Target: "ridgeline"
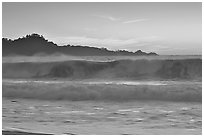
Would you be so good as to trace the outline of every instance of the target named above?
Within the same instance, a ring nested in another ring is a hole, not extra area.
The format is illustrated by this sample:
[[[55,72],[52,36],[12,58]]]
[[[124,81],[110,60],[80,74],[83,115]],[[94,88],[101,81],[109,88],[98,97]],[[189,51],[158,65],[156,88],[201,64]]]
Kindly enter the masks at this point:
[[[5,38],[2,38],[2,56],[8,56],[21,55],[25,56],[42,55],[61,54],[77,56],[153,56],[157,55],[157,54],[153,52],[147,53],[140,50],[136,51],[137,52],[132,52],[124,50],[112,51],[105,48],[100,48],[85,46],[79,46],[69,45],[59,46],[56,44],[52,42],[45,39],[42,35],[37,34],[33,33],[35,34],[27,35],[22,38],[20,38],[13,40]]]

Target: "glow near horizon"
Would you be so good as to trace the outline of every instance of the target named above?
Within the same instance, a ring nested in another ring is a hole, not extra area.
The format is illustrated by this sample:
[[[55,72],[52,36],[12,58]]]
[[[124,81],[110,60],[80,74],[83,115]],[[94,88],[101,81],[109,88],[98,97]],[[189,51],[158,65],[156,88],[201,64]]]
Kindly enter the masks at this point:
[[[193,55],[202,53],[202,7],[201,3],[142,3],[133,2],[135,3],[7,3],[3,2],[3,12],[2,17],[3,27],[3,37],[14,39],[34,32],[45,36],[45,38],[60,45],[68,44],[75,45],[85,45],[99,47],[104,47],[112,50],[123,49],[133,51],[140,49],[146,52],[155,52],[159,54],[169,54],[167,55],[184,54]]]

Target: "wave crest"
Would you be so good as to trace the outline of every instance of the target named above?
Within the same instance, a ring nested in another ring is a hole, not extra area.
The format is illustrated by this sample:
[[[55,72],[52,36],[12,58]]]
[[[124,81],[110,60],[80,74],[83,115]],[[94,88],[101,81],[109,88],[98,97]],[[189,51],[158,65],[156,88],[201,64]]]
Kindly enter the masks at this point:
[[[24,83],[18,84],[20,83],[15,83],[3,82],[2,93],[3,97],[20,98],[24,98],[52,100],[74,100],[78,101],[83,100],[108,100],[112,101],[143,100],[152,100],[175,101],[187,101],[192,102],[190,101],[202,102],[202,88],[201,83],[185,82],[174,84],[152,85],[143,84],[139,85],[115,84],[116,83],[110,84],[103,84],[85,83],[81,82],[77,83],[72,82],[68,83],[44,83],[32,82]]]
[[[80,79],[86,79],[90,78],[107,79],[113,78],[130,79],[191,79],[202,80],[202,59],[185,59],[183,60],[121,60],[109,62],[101,62],[83,61],[77,60],[73,61],[53,62],[39,62],[41,63],[33,62],[29,62],[7,63],[3,63],[3,78],[57,78]]]

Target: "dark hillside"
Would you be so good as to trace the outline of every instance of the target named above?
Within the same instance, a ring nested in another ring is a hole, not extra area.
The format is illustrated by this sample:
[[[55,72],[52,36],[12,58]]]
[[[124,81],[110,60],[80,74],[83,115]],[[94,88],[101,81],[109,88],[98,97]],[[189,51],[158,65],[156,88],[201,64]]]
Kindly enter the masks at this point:
[[[16,55],[21,55],[30,56],[43,53],[44,54],[51,55],[49,54],[59,53],[67,55],[82,56],[118,56],[136,56],[157,55],[157,54],[152,52],[148,53],[142,52],[141,50],[135,51],[137,52],[132,52],[124,50],[112,51],[105,48],[100,48],[85,46],[74,46],[69,45],[59,46],[56,44],[45,39],[42,35],[36,34],[32,34],[30,35],[26,35],[25,37],[12,40],[5,38],[2,39],[2,54],[3,56]]]

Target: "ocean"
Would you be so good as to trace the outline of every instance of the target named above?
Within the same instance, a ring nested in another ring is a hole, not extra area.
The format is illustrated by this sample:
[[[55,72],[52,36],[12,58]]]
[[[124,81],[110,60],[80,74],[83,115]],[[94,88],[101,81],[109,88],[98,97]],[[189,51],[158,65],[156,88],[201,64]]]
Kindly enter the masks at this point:
[[[3,77],[2,84],[2,126],[3,134],[44,134],[93,135],[140,135],[153,135],[157,134],[174,135],[182,134],[197,135],[202,135],[202,60],[201,56],[167,56],[145,57],[85,57],[56,56],[52,57],[3,57],[2,72]]]

